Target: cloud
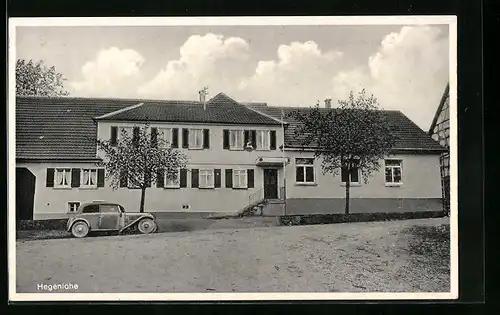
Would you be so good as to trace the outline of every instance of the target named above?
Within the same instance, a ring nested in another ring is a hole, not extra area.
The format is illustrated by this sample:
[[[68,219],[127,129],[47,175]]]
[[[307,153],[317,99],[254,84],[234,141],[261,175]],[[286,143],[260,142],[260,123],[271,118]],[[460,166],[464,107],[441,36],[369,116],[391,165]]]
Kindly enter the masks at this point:
[[[137,51],[130,49],[120,49],[116,47],[110,47],[112,48],[100,50],[97,54],[95,60],[85,63],[81,69],[83,80],[79,81],[69,82],[74,91],[73,95],[84,95],[117,97],[117,95],[124,96],[130,96],[135,94],[135,87],[142,79],[140,69],[145,59]]]
[[[288,45],[282,45],[277,48],[277,60],[260,61],[257,65],[255,72],[251,77],[243,79],[238,86],[239,92],[252,100],[257,100],[256,97],[269,103],[288,104],[292,105],[301,104],[306,106],[312,105],[319,99],[326,98],[331,90],[331,77],[338,69],[342,57],[342,53],[337,51],[332,51],[322,52],[318,45],[313,41],[305,42],[293,42]]]
[[[366,67],[338,73],[332,80],[334,91],[334,99],[344,99],[351,90],[357,91],[361,88],[366,88],[368,92],[373,93],[378,99],[381,107],[388,109],[397,109],[403,112],[423,129],[427,130],[430,124],[449,77],[448,64],[449,57],[448,50],[448,38],[441,36],[440,29],[429,26],[416,26],[412,27],[404,27],[397,33],[388,34],[382,41],[378,51],[370,56]]]
[[[180,48],[180,58],[176,60],[171,60],[152,80],[141,85],[138,90],[139,94],[146,97],[158,97],[174,99],[194,99],[198,98],[197,91],[205,86],[209,86],[211,91],[222,91],[229,92],[240,74],[242,66],[249,56],[249,44],[241,38],[235,37],[225,38],[221,35],[209,33],[203,36],[197,35],[190,36]]]

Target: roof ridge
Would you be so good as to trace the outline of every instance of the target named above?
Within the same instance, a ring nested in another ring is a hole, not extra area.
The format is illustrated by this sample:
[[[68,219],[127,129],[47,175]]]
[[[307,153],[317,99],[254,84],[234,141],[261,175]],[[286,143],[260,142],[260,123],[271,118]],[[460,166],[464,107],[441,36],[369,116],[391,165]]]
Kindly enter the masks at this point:
[[[68,100],[91,100],[114,101],[123,101],[150,102],[184,102],[197,103],[201,104],[201,102],[197,100],[187,100],[165,99],[159,99],[137,98],[131,98],[109,97],[91,97],[69,96],[54,96],[32,95],[16,95],[16,99],[45,99]]]
[[[123,112],[137,108],[145,104],[141,102],[141,103],[126,107],[109,113],[96,117],[94,118],[96,119],[100,119],[109,117]]]
[[[272,119],[280,123],[284,124],[288,124],[289,123],[285,121],[277,118],[269,114],[264,113],[256,109],[252,108],[247,105],[244,105],[246,108],[268,118]]]

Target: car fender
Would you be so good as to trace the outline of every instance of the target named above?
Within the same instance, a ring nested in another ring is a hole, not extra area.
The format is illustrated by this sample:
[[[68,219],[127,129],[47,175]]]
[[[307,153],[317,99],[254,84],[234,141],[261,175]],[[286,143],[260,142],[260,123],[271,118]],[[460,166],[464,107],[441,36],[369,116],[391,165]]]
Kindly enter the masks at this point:
[[[68,221],[67,228],[67,232],[70,232],[73,225],[77,222],[83,221],[84,222],[88,225],[90,231],[91,226],[87,219],[81,218],[77,218],[75,219],[70,220],[72,221]]]
[[[119,233],[120,233],[130,227],[136,224],[141,220],[145,218],[147,218],[152,219],[155,223],[156,225],[156,221],[154,216],[150,214],[146,214],[144,215],[143,215],[138,218],[130,223],[126,226],[120,229]]]

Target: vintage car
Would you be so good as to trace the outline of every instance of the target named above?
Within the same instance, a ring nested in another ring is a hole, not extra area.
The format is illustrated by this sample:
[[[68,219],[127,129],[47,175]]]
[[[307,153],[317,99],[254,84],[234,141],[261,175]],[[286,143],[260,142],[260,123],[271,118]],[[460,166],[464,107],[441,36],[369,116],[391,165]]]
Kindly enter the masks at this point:
[[[115,203],[100,201],[93,201],[95,202],[81,204],[73,216],[68,219],[67,226],[67,231],[72,233],[73,237],[81,238],[87,236],[89,232],[118,232],[119,234],[127,230],[137,228],[138,231],[144,234],[154,233],[157,229],[157,225],[154,216],[148,213],[138,213],[126,212],[123,206]]]

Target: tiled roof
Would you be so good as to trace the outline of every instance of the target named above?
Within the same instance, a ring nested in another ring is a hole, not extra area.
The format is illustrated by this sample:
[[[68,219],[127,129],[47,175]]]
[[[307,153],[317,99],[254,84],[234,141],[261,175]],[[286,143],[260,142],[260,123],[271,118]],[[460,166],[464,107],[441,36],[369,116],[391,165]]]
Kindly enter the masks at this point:
[[[139,118],[144,119],[184,122],[210,122],[246,124],[262,124],[275,125],[280,123],[275,120],[260,114],[236,102],[222,93],[207,102],[207,110],[204,110],[201,102],[193,101],[167,101],[132,99],[78,98],[70,97],[39,97],[29,96],[16,98],[16,159],[48,159],[66,160],[96,159],[96,144],[97,128],[94,118],[143,103],[144,105],[135,108],[144,108],[139,112],[132,110],[126,111],[110,116],[114,119],[134,120]]]
[[[46,97],[28,97],[16,97],[16,158],[21,159],[92,159],[96,157],[96,136],[97,128],[91,117],[105,114],[137,103],[137,101],[131,100],[76,98],[62,97],[58,98]]]
[[[124,110],[114,114],[106,115],[106,117],[96,117],[97,120],[137,121],[187,122],[232,124],[273,125],[280,124],[276,120],[256,112],[239,103],[222,93],[220,93],[207,102],[205,108],[201,102],[190,102],[190,103],[175,101],[156,101],[144,102],[139,106],[135,106],[128,110]]]
[[[387,116],[396,133],[398,138],[394,149],[424,151],[443,151],[443,148],[424,131],[400,111],[386,110],[384,112]],[[270,115],[281,120],[283,110],[283,112],[287,126],[285,130],[285,146],[290,147],[301,147],[304,137],[296,136],[295,131],[300,123],[290,116],[295,110],[304,111],[310,110],[306,107],[287,107],[267,106],[260,104],[254,105],[250,104],[249,106],[259,111]],[[322,108],[322,112],[330,109]]]

